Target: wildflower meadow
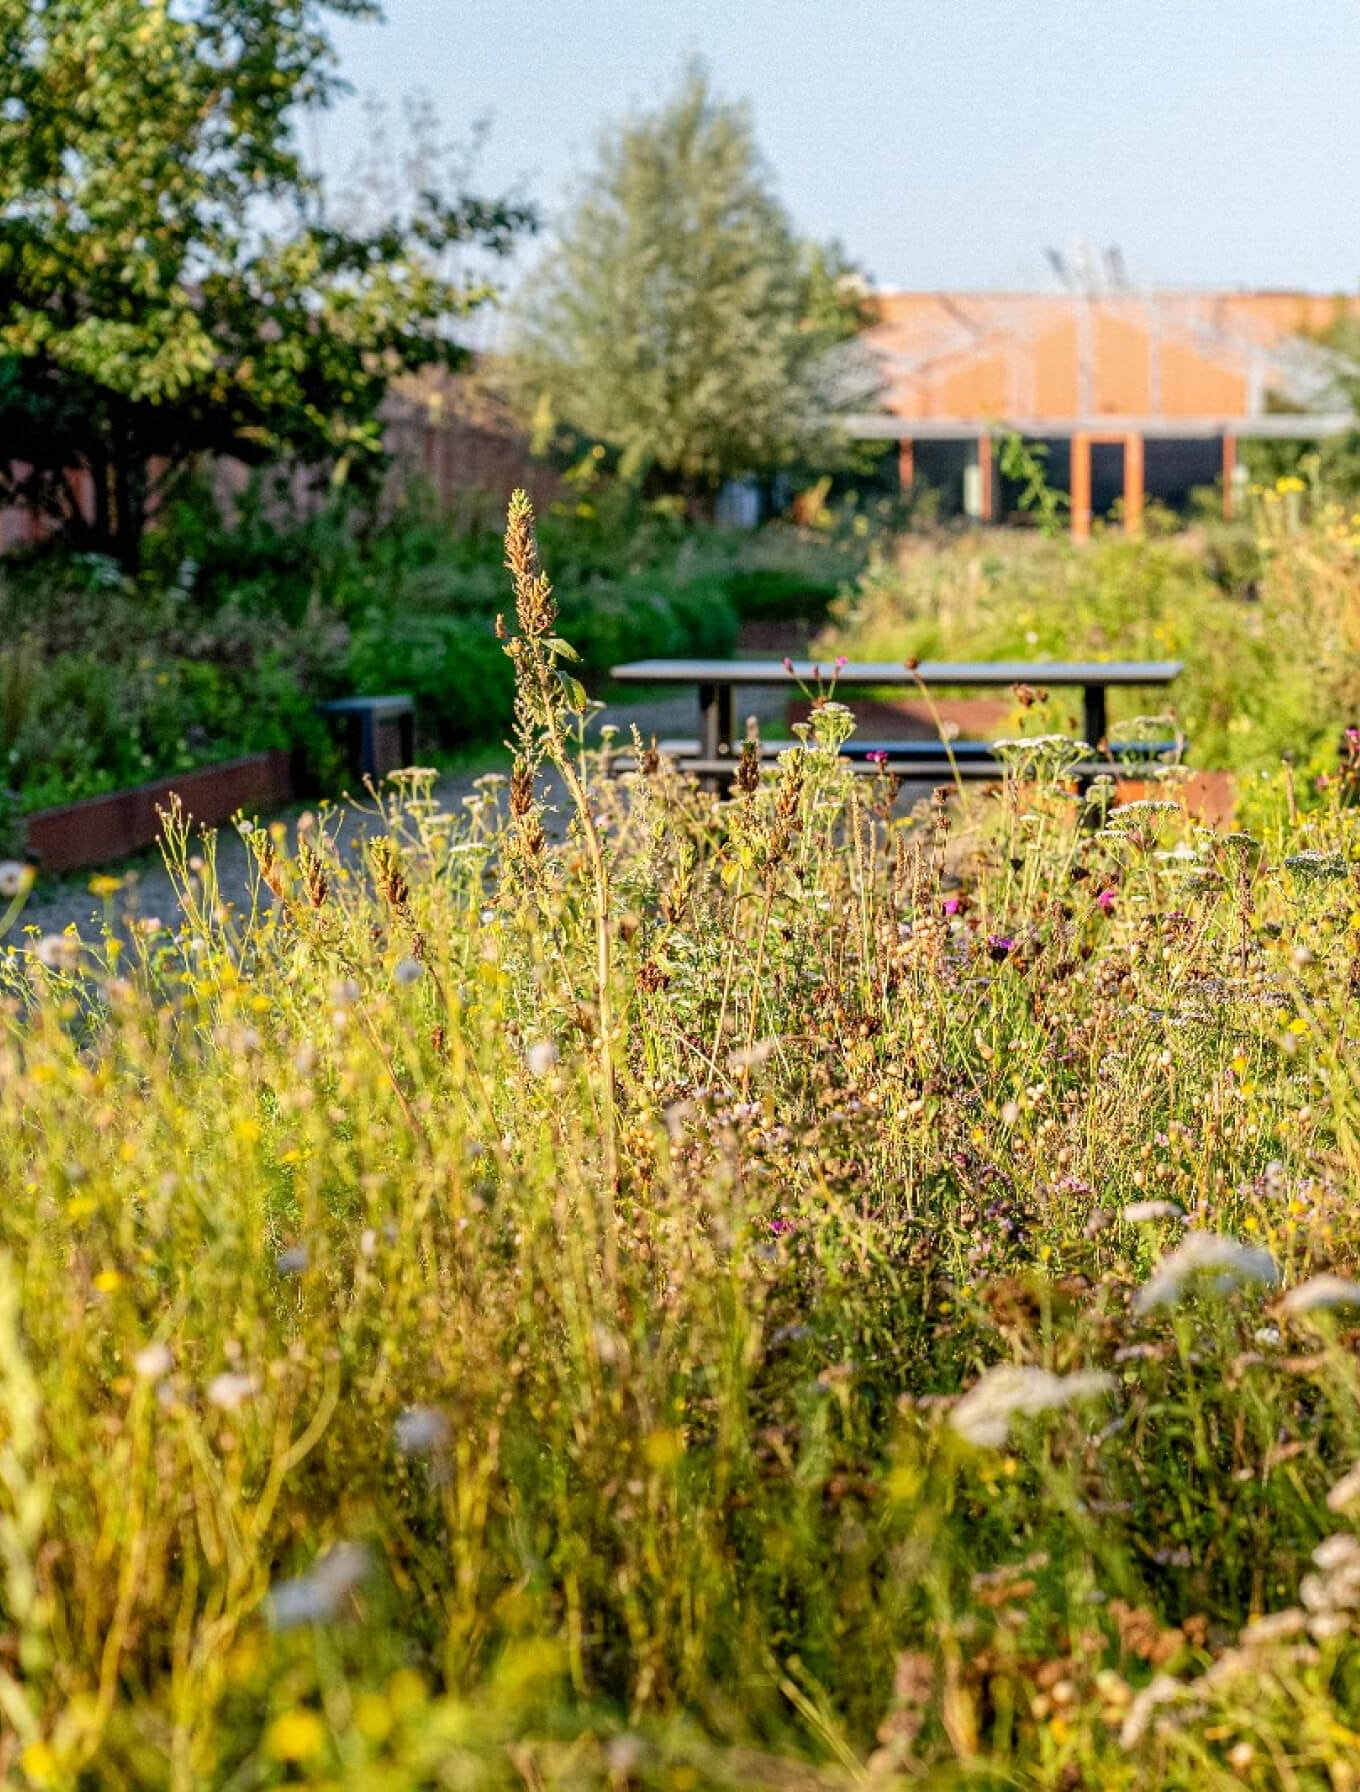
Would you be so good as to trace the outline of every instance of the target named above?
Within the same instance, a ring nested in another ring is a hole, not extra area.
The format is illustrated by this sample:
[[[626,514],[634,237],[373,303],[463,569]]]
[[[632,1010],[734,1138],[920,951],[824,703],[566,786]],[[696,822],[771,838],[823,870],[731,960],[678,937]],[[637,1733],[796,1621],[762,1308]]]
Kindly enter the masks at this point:
[[[835,754],[853,718],[826,701],[773,763],[746,752],[730,791],[704,792],[642,742],[622,775],[582,747],[586,709],[522,497],[510,514],[505,641],[516,681],[516,761],[450,814],[418,771],[384,788],[383,823],[356,854],[344,810],[251,829],[253,900],[224,902],[211,841],[166,818],[182,922],[40,939],[11,911],[0,1006],[0,1774],[16,1786],[469,1788],[1354,1787],[1360,1783],[1360,1094],[1353,1037],[1360,982],[1360,825],[1344,778],[1318,792],[1263,778],[1248,833],[1198,828],[1169,764],[1142,801],[1074,781],[1075,743],[1017,757],[1004,785],[906,801]]]

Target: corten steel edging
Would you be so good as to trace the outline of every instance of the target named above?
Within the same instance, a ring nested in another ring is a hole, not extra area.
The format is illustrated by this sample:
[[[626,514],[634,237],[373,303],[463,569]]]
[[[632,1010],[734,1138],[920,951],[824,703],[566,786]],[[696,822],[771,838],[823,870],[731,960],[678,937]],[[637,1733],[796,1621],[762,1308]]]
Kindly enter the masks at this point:
[[[292,801],[294,790],[291,753],[279,750],[251,755],[163,778],[132,788],[35,812],[26,818],[27,848],[45,872],[59,873],[97,866],[140,852],[155,844],[161,833],[160,811],[168,807],[172,795],[177,795],[195,825],[213,827],[229,821],[240,809],[275,809]]]

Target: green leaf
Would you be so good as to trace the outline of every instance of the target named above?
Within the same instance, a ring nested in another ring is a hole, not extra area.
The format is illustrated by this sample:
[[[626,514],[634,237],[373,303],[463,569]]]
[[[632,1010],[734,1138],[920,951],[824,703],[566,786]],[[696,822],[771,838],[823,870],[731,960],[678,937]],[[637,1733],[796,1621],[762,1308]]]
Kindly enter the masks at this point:
[[[567,705],[574,713],[580,714],[585,712],[590,704],[585,688],[578,679],[559,669],[556,674],[566,699]]]

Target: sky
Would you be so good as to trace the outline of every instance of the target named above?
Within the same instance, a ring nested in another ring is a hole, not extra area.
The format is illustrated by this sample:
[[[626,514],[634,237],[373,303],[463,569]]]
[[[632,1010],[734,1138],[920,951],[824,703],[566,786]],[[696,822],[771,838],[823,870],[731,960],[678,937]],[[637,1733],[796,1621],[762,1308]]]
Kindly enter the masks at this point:
[[[1047,289],[1057,284],[1042,252],[1118,246],[1135,286],[1360,288],[1360,0],[619,0],[386,0],[386,24],[335,26],[342,71],[357,92],[398,107],[406,94],[428,94],[450,138],[465,137],[474,118],[491,117],[477,180],[488,191],[519,183],[551,219],[560,212],[608,122],[659,102],[693,53],[705,58],[719,94],[751,103],[758,140],[797,228],[809,238],[836,238],[882,289]],[[358,97],[319,121],[312,151],[329,171],[345,167],[362,126]]]

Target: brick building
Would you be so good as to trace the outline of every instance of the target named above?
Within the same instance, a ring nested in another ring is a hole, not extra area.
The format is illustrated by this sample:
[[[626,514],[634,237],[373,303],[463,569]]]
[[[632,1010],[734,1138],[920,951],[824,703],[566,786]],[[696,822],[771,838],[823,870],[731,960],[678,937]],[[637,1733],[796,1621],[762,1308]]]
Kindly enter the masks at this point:
[[[1146,494],[1177,506],[1192,488],[1221,481],[1225,506],[1231,508],[1238,443],[1244,438],[1313,439],[1355,427],[1331,393],[1331,361],[1318,338],[1342,317],[1360,318],[1360,300],[1284,292],[1067,292],[1059,294],[893,293],[881,296],[879,320],[865,337],[883,381],[878,411],[851,419],[851,432],[863,438],[898,441],[902,484],[927,483],[940,491],[945,508],[994,521],[1000,505],[996,439],[1012,431],[1047,446],[1050,479],[1071,495],[1073,535],[1087,535],[1093,519],[1121,499],[1127,527],[1137,528]]]

